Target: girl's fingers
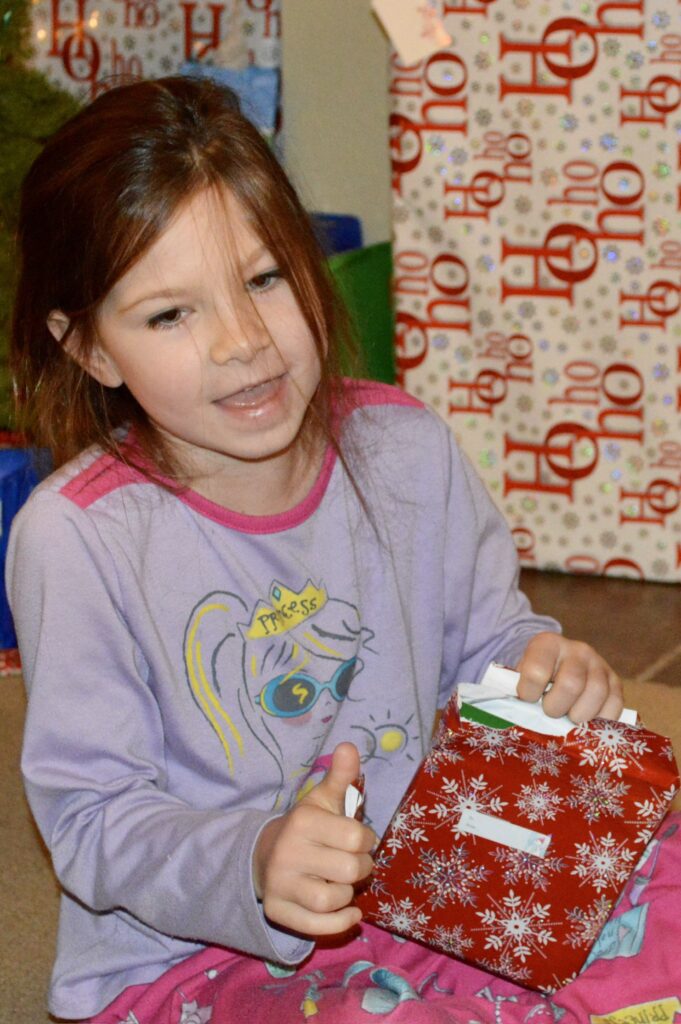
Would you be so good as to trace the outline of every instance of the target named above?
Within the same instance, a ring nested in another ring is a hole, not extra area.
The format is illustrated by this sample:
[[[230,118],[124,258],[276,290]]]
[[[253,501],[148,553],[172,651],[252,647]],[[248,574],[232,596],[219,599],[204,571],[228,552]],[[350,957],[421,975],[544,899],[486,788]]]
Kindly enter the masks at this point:
[[[327,935],[340,933],[351,927],[362,918],[359,909],[350,905],[354,895],[354,888],[350,885],[325,882],[320,879],[300,877],[294,891],[289,898],[281,894],[265,900],[263,906],[266,915],[276,923],[307,935]]]

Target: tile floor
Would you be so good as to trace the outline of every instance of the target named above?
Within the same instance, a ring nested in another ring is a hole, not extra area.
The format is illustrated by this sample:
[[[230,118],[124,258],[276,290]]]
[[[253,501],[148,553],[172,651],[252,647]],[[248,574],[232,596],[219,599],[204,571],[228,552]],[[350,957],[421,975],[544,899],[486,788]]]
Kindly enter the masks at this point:
[[[681,686],[681,586],[677,584],[643,583],[634,580],[558,574],[524,570],[521,576],[521,586],[537,612],[551,614],[561,622],[565,635],[588,642],[597,649],[623,678],[642,682],[653,679],[660,683]]]

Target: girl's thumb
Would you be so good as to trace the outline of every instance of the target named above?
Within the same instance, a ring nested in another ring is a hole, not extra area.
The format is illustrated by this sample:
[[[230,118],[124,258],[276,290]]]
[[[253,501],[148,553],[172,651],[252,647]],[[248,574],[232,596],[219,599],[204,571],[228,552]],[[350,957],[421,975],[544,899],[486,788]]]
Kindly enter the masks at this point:
[[[358,750],[352,743],[344,742],[335,747],[331,764],[324,778],[305,798],[305,802],[312,803],[338,814],[344,814],[345,802],[345,793],[348,785],[356,781],[360,773],[360,760]]]

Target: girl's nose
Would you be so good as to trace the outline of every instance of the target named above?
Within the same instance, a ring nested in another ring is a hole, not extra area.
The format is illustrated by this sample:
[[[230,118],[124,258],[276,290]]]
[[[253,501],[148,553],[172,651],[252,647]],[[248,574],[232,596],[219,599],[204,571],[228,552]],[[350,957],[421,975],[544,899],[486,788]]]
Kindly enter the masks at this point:
[[[232,319],[229,324],[221,320],[216,325],[209,351],[211,360],[215,363],[221,365],[230,361],[250,362],[259,352],[267,348],[271,341],[269,333],[260,317],[252,309],[248,314]]]

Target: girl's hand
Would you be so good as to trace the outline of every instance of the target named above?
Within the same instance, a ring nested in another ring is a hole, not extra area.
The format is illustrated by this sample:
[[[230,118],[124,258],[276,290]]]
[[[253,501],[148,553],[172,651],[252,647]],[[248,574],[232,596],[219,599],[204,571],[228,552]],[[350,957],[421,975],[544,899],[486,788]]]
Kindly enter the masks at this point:
[[[356,780],[360,772],[360,761],[356,746],[342,742],[334,751],[331,766],[324,779],[294,807],[284,815],[269,822],[261,832],[253,857],[253,877],[256,894],[262,901],[265,914],[275,923],[308,936],[335,934],[345,931],[359,922],[362,911],[350,905],[354,895],[353,885],[366,877],[374,867],[370,852],[376,842],[376,836],[369,827],[356,820],[344,816],[344,799],[347,786]]]
[[[545,632],[536,635],[528,644],[516,669],[521,673],[517,693],[523,700],[536,701],[542,697],[549,683],[553,683],[543,699],[543,709],[549,716],[558,717],[567,714],[576,723],[587,721],[597,716],[617,720],[623,708],[622,682],[600,655],[588,644],[567,639],[557,634]]]

